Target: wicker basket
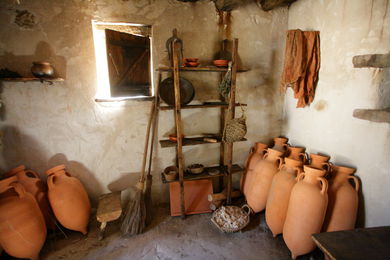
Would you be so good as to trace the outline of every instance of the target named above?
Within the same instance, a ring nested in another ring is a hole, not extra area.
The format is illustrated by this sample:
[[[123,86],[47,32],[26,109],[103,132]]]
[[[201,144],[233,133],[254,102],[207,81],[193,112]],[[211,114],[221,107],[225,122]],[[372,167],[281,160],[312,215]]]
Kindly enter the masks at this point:
[[[240,118],[236,118],[231,120],[227,122],[224,130],[223,139],[225,142],[230,143],[234,142],[239,141],[245,137],[247,131],[246,122],[246,118],[243,114]]]
[[[250,207],[246,204],[241,207],[234,206],[222,206],[215,211],[212,216],[211,220],[217,227],[217,228],[223,232],[230,233],[239,231],[248,225],[250,220],[249,216],[251,211]],[[244,211],[246,207],[247,211]]]

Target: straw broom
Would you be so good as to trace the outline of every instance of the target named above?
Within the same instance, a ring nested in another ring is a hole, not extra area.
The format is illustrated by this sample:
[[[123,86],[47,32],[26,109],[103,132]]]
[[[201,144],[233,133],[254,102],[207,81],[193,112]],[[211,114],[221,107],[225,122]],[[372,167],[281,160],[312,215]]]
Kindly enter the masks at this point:
[[[151,124],[155,114],[155,105],[153,101],[148,123],[144,148],[144,152],[140,177],[139,181],[136,186],[136,193],[134,199],[129,201],[121,226],[121,231],[123,235],[133,235],[142,233],[146,225],[146,209],[144,195],[145,173],[146,162],[148,149]]]

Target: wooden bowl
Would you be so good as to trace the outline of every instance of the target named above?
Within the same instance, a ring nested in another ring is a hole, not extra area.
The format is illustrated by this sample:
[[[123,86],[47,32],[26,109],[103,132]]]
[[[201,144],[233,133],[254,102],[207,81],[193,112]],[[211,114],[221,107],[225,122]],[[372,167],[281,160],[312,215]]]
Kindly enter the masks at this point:
[[[188,170],[193,174],[201,174],[204,170],[204,166],[201,164],[193,164],[189,166],[188,165]]]
[[[178,172],[178,168],[175,166],[170,166],[165,168],[163,174],[164,172],[165,179],[168,181],[173,181],[177,179]]]
[[[169,136],[169,140],[173,142],[177,142],[177,136],[175,132],[174,134],[170,134]],[[184,136],[184,135],[181,135],[183,140]]]
[[[185,62],[187,63],[188,62],[198,62],[199,59],[197,58],[185,58]]]
[[[214,60],[213,63],[215,66],[220,67],[227,67],[229,62],[228,60]]]

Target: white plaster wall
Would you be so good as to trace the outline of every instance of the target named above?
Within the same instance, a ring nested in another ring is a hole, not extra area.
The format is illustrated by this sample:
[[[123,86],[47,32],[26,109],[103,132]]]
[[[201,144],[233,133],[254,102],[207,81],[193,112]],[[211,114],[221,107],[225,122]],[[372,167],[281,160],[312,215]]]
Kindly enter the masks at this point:
[[[110,189],[118,189],[135,185],[141,165],[145,132],[151,102],[129,101],[117,103],[96,103],[94,99],[97,85],[91,20],[151,24],[153,28],[153,46],[155,66],[167,64],[167,55],[164,42],[170,37],[173,28],[177,28],[184,43],[184,55],[188,57],[198,57],[204,62],[210,61],[219,48],[217,17],[212,1],[203,0],[193,4],[170,0],[138,0],[134,1],[112,0],[81,1],[77,0],[23,1],[18,6],[14,0],[4,0],[0,6],[0,65],[24,74],[28,73],[32,61],[46,59],[54,64],[60,76],[65,77],[65,82],[48,85],[37,83],[2,83],[1,97],[4,103],[4,119],[0,124],[4,134],[0,169],[5,171],[22,163],[41,173],[58,163],[66,163],[70,172],[82,180],[92,198]],[[234,162],[243,162],[251,145],[256,141],[267,141],[280,134],[283,101],[277,91],[277,81],[281,70],[284,41],[283,35],[287,27],[287,9],[283,8],[268,13],[261,11],[253,1],[246,0],[241,7],[232,13],[232,36],[240,39],[239,56],[244,66],[249,67],[251,71],[238,76],[239,101],[248,103],[248,141],[235,146]],[[183,111],[185,135],[191,135],[218,130],[218,109]],[[158,200],[168,201],[168,186],[161,183],[159,174],[163,168],[174,163],[174,148],[161,149],[157,144],[153,166],[154,184],[153,193]],[[202,74],[182,74],[192,81],[196,89],[196,100],[215,99],[218,75],[210,73]],[[208,164],[218,164],[219,145],[211,144],[203,146],[185,148],[186,165],[196,162]],[[22,29],[13,22],[17,10],[27,10],[36,16],[37,24],[31,29]],[[160,112],[159,138],[166,136],[173,131],[173,112]]]
[[[361,179],[364,200],[361,209],[360,224],[364,224],[364,215],[366,226],[390,225],[390,149],[390,134],[389,123],[375,123],[358,119],[352,117],[353,110],[357,108],[381,108],[390,104],[384,104],[383,100],[389,100],[380,95],[382,90],[390,87],[388,77],[389,69],[377,69],[370,68],[357,69],[352,66],[352,56],[363,54],[384,53],[390,52],[390,13],[389,0],[335,0],[323,1],[299,0],[292,5],[289,10],[288,29],[319,30],[321,41],[321,67],[314,101],[311,106],[303,109],[295,109],[296,101],[292,95],[291,88],[287,92],[285,100],[285,123],[284,134],[290,138],[292,144],[305,146],[311,152],[318,152],[329,154],[333,163],[357,167],[357,175]]]

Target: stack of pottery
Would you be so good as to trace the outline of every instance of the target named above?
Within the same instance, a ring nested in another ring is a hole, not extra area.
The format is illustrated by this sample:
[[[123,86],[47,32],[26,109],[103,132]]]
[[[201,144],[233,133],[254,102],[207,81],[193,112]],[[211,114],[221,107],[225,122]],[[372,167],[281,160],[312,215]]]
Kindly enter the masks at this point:
[[[27,192],[21,184],[17,182],[18,180],[17,176],[13,176],[0,181],[0,243],[2,248],[10,255],[19,258],[38,259],[40,251],[46,239],[46,227],[44,218],[38,205],[33,195]]]
[[[47,188],[46,184],[42,181],[37,173],[31,170],[27,170],[24,165],[21,165],[15,168],[14,168],[5,174],[5,177],[16,176],[19,183],[24,187],[26,191],[33,195],[37,202],[40,208],[45,219],[46,226],[51,229],[54,229],[55,225],[50,209],[49,204],[47,198]]]
[[[272,181],[272,184],[269,193],[266,205],[266,222],[268,226],[271,230],[274,237],[277,235],[282,233],[284,224],[286,218],[287,210],[289,203],[291,191],[296,183],[296,177],[302,172],[303,162],[299,160],[289,159],[291,158],[285,158],[285,163],[281,166],[280,170],[276,173]]]
[[[63,226],[69,229],[82,232],[83,234],[87,234],[87,229],[90,213],[90,202],[87,194],[81,182],[76,178],[71,176],[65,169],[65,165],[59,165],[45,172],[48,176],[47,180],[48,186],[48,196],[50,204],[57,219]]]
[[[328,232],[353,229],[355,225],[358,207],[358,201],[359,181],[356,176],[351,176],[357,169],[342,166],[332,165],[332,176],[329,182],[329,187],[328,191],[329,199],[329,203],[325,220],[323,230]],[[353,180],[354,186],[352,186],[349,180]]]
[[[291,192],[287,213],[283,229],[283,237],[286,244],[292,253],[292,257],[294,260],[297,256],[306,254],[314,250],[316,246],[311,238],[312,234],[320,232],[324,221],[328,202],[328,193],[327,195],[328,184],[327,180],[323,177],[326,173],[325,169],[320,169],[310,166],[304,166],[304,172],[300,174]]]
[[[285,152],[269,148],[268,148],[263,160],[260,160],[255,166],[252,173],[251,177],[251,181],[247,183],[246,188],[246,197],[247,203],[251,208],[256,213],[261,211],[265,209],[266,204],[269,190],[274,176],[278,171],[279,168],[283,161],[282,157]]]
[[[245,163],[245,171],[241,178],[240,183],[240,188],[245,196],[248,188],[248,185],[253,182],[252,177],[253,179],[253,171],[256,164],[261,160],[262,160],[267,148],[268,148],[268,145],[258,142],[256,142],[254,147],[252,147],[249,155]]]

